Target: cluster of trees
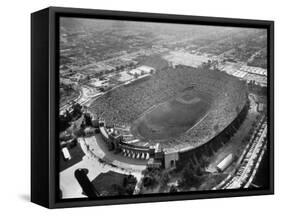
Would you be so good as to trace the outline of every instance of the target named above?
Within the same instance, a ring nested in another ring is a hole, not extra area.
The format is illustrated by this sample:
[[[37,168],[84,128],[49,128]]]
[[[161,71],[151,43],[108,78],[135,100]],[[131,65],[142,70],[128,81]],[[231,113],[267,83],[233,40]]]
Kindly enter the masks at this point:
[[[65,130],[70,126],[72,121],[78,119],[82,114],[82,106],[80,104],[76,103],[75,103],[70,107],[72,108],[72,112],[69,112],[67,109],[64,114],[59,116],[60,124],[60,131],[64,131]]]
[[[61,82],[60,87],[60,96],[61,94],[60,101],[62,103],[64,103],[72,99],[73,99],[78,96],[78,91],[76,90],[74,85],[72,84],[68,84]]]
[[[202,161],[201,161],[200,165],[195,166],[190,163],[188,163],[186,167],[182,170],[182,177],[180,181],[179,182],[179,187],[185,189],[196,188],[200,185],[206,174],[205,168],[206,168],[209,163],[207,158],[206,157],[202,157]]]
[[[191,164],[193,163],[188,163],[182,168],[170,171],[165,170],[157,168],[148,168],[142,172],[144,176],[142,180],[142,187],[149,190],[154,189],[158,187],[160,191],[169,191],[171,194],[180,190],[184,190],[199,187],[208,174],[205,170],[209,163],[209,157],[203,155],[200,159],[200,163],[196,165]],[[179,176],[178,185],[174,185],[169,188],[168,184],[171,180],[171,176],[176,177],[174,176]]]
[[[207,70],[211,69],[212,63],[212,61],[210,60],[206,61],[208,62],[203,62],[201,66],[199,67],[205,70]]]
[[[166,186],[170,179],[170,176],[168,172],[159,168],[148,168],[142,172],[144,176],[142,182],[142,186],[147,189],[153,189],[157,187],[157,186],[164,187]]]
[[[258,132],[257,128],[259,123],[261,119],[261,116],[257,116],[255,120],[252,124],[250,129],[247,135],[243,138],[242,142],[244,143],[248,143],[250,140],[252,135],[254,134],[255,138],[257,136]]]
[[[248,84],[248,89],[252,92],[262,96],[267,96],[267,88],[265,85],[264,87],[259,85],[253,80],[251,80]]]
[[[82,123],[83,126],[81,126],[85,128],[86,127],[93,127],[93,124],[91,115],[88,113],[84,113],[84,119]]]
[[[137,179],[132,175],[129,175],[125,177],[123,181],[123,186],[127,194],[132,195],[134,191],[136,183],[137,183]]]
[[[133,62],[130,62],[130,63],[122,65],[119,65],[117,66],[113,69],[108,69],[102,70],[98,72],[95,73],[95,77],[99,77],[115,72],[120,72],[126,69],[127,68],[132,69],[130,68],[135,68],[136,66],[137,65]]]
[[[71,118],[72,120],[71,115],[68,110],[67,110],[64,115],[60,115],[59,120],[60,118],[60,131],[63,131],[67,129],[70,125],[71,120]]]
[[[113,191],[115,191],[115,195],[132,195],[134,191],[137,181],[137,179],[132,175],[127,175],[123,180],[123,185],[115,184],[114,184],[111,186]]]

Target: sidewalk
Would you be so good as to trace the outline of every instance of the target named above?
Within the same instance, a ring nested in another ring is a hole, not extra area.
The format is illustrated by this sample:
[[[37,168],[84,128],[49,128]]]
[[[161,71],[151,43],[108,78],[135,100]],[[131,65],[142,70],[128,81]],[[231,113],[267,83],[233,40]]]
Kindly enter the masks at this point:
[[[105,161],[110,164],[112,164],[120,168],[128,170],[141,172],[142,170],[146,169],[146,165],[147,161],[128,158],[120,154],[116,154],[112,151],[109,151],[100,134],[96,134],[98,135],[90,137],[84,139],[80,142],[84,142],[88,149],[88,151],[92,152],[95,156]]]

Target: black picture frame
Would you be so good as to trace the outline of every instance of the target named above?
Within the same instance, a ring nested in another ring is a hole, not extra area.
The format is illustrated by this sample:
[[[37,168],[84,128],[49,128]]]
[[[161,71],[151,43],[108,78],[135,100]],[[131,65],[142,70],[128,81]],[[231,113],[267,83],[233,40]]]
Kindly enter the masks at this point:
[[[48,208],[57,208],[87,206],[152,202],[199,199],[242,196],[274,194],[274,83],[274,21],[237,19],[195,16],[160,14],[131,12],[72,8],[50,7],[36,12],[31,15],[31,201]],[[59,199],[58,176],[58,145],[56,145],[58,139],[59,87],[59,81],[57,72],[59,65],[58,60],[59,52],[58,48],[59,42],[58,38],[59,20],[61,16],[66,17],[95,18],[155,22],[190,24],[241,27],[256,28],[267,28],[268,38],[267,56],[268,68],[268,122],[269,128],[268,132],[269,170],[269,188],[265,189],[243,189],[207,191],[201,191],[170,194],[140,195],[129,197],[109,197],[93,200],[87,198],[64,200]]]

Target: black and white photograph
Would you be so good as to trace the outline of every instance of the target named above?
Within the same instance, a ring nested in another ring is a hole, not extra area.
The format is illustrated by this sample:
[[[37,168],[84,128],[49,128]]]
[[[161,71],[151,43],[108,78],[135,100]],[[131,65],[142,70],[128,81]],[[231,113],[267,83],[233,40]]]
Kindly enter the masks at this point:
[[[268,31],[264,28],[169,23],[72,17],[63,17],[59,18],[59,70],[55,72],[59,74],[59,140],[57,144],[59,153],[59,195],[62,200],[77,198],[102,199],[108,197],[130,197],[157,194],[177,194],[190,192],[265,189],[269,188],[268,109]]]
[[[281,196],[281,168],[281,132],[281,95],[281,62],[278,57],[281,52],[281,23],[280,2],[272,0],[237,1],[213,0],[134,1],[126,0],[79,1],[59,0],[3,1],[1,9],[1,104],[1,179],[0,215],[57,216],[108,216],[159,216],[190,215],[203,216],[261,216],[278,215]]]

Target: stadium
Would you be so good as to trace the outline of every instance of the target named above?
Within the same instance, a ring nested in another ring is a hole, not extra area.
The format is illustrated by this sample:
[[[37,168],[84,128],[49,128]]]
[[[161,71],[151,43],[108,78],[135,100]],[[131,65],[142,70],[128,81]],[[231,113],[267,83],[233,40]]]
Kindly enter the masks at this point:
[[[229,134],[235,132],[245,117],[248,109],[247,89],[245,83],[237,78],[219,71],[200,68],[196,68],[180,65],[174,67],[168,66],[159,70],[149,79],[129,85],[124,85],[106,93],[101,97],[97,98],[90,106],[91,111],[97,115],[101,120],[100,127],[101,133],[111,149],[117,150],[125,156],[137,159],[148,160],[152,158],[154,160],[153,164],[158,161],[166,168],[173,166],[179,161],[192,160],[193,163],[199,163],[202,152],[209,154],[217,149],[222,144],[227,141]]]

